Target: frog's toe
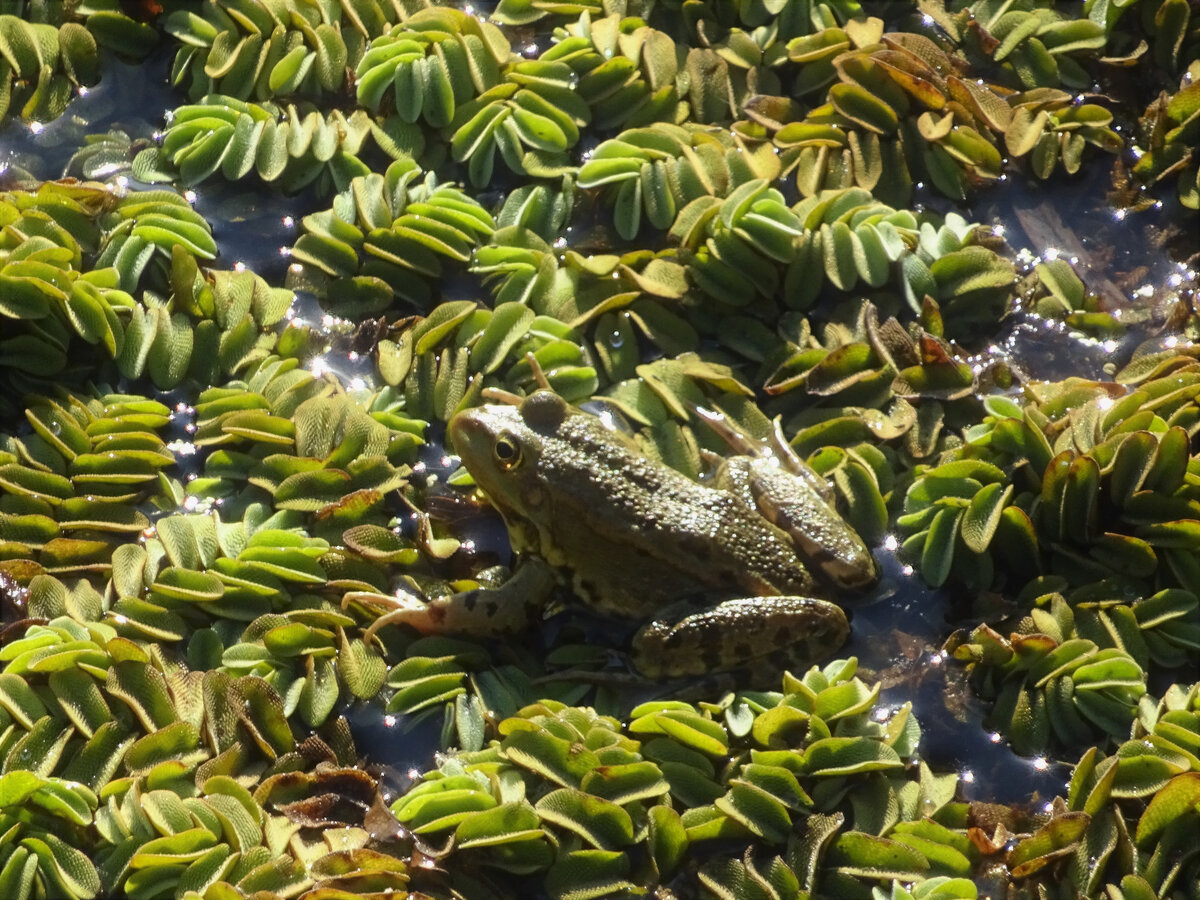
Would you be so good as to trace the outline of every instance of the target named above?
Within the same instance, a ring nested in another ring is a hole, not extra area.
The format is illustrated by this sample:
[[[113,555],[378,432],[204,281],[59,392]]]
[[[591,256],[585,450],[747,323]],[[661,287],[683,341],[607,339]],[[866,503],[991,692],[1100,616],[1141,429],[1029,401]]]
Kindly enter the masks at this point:
[[[849,635],[849,625],[843,610],[830,602],[806,597],[785,596],[731,600],[700,609],[693,604],[676,604],[639,630],[633,641],[633,657],[636,667],[648,677],[657,678],[697,675],[743,668],[783,656],[789,665],[801,665],[827,657],[840,648]]]

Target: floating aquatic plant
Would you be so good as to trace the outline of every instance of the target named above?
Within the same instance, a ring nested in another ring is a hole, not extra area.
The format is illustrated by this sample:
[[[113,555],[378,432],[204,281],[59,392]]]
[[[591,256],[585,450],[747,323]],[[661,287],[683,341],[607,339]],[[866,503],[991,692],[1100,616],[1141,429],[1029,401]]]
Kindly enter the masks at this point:
[[[628,724],[549,701],[529,706],[499,724],[499,738],[484,749],[449,760],[391,806],[396,818],[432,848],[441,844],[451,887],[455,871],[541,872],[548,892],[561,897],[577,891],[611,893],[671,879],[688,855],[714,840],[788,849],[790,880],[811,889],[820,869],[823,885],[850,882],[890,855],[898,878],[905,869],[918,879],[947,870],[970,871],[970,843],[933,819],[951,815],[954,778],[936,778],[924,768],[918,782],[903,776],[903,759],[912,753],[919,730],[905,707],[881,724],[869,715],[876,693],[855,677],[852,659],[784,681],[784,693],[743,695],[703,709],[679,702],[647,703],[632,710]],[[891,813],[879,818],[864,801],[850,823],[831,807],[848,792],[891,797]],[[711,859],[701,871],[701,880],[729,892],[741,874]],[[807,847],[793,825],[801,821],[822,839]],[[733,754],[736,762],[719,770],[715,762]]]
[[[344,87],[347,69],[362,54],[365,41],[395,20],[395,11],[370,4],[295,3],[291,4],[227,3],[209,1],[196,8],[176,8],[162,18],[163,29],[180,43],[171,71],[171,83],[184,89],[193,101],[210,94],[224,94],[243,100],[267,101],[279,97],[303,97],[316,100],[333,96]]]
[[[511,47],[500,28],[458,10],[431,8],[417,13],[373,39],[355,68],[357,99],[362,106],[373,112],[381,111],[385,100],[405,122],[423,121],[434,129],[447,126],[453,121],[458,106],[496,87],[501,81],[501,67],[509,62]]]
[[[0,592],[7,623],[0,659],[0,896],[329,897],[390,892],[489,897],[523,889],[571,899],[658,890],[723,897],[974,897],[989,879],[1015,896],[1159,897],[1194,885],[1200,702],[1193,687],[1149,693],[1200,652],[1197,365],[1191,349],[1142,349],[1111,383],[1021,381],[1003,360],[964,357],[1004,316],[1034,314],[1100,338],[1125,328],[1065,260],[1044,258],[1021,276],[993,232],[953,212],[909,208],[922,185],[960,201],[1018,174],[1065,178],[1137,144],[1132,177],[1195,206],[1197,18],[1184,0],[1054,3],[940,0],[875,8],[847,0],[745,3],[501,0],[492,20],[419,2],[222,0],[141,10],[146,25],[107,5],[11,4],[0,18],[0,109],[48,120],[101,76],[99,47],[144,53],[161,30],[177,43],[170,80],[188,96],[152,143],[115,130],[78,148],[68,171],[112,183],[17,185],[0,194]],[[1065,796],[1030,814],[962,801],[957,778],[922,763],[916,719],[846,660],[783,679],[782,688],[633,703],[619,656],[569,622],[528,643],[419,636],[390,622],[391,609],[500,580],[467,551],[457,523],[432,517],[441,500],[466,507],[467,472],[453,473],[451,502],[418,456],[450,417],[500,391],[521,396],[543,387],[623,416],[646,454],[699,478],[726,447],[701,413],[715,410],[752,440],[778,432],[831,484],[838,508],[872,542],[897,529],[902,552],[929,584],[1010,604],[955,610],[964,627],[949,643],[994,727],[1022,753],[1082,753]],[[287,290],[248,271],[222,271],[210,225],[174,190],[128,191],[117,175],[176,187],[245,179],[316,198],[291,251]],[[366,700],[411,728],[440,717],[444,754],[397,794],[358,759],[343,712]],[[1160,91],[1130,139],[1120,93],[1078,94],[1132,66],[1136,90]],[[314,293],[325,320],[314,322],[297,289]]]
[[[1133,175],[1143,182],[1153,184],[1173,176],[1177,182],[1177,192],[1181,203],[1192,210],[1200,209],[1200,163],[1196,158],[1196,147],[1200,137],[1200,87],[1196,84],[1200,73],[1200,60],[1189,67],[1177,92],[1168,96],[1165,90],[1146,110],[1141,122],[1143,137],[1139,147],[1142,155],[1133,168]]]
[[[100,79],[100,47],[136,58],[144,57],[158,43],[158,34],[153,28],[128,16],[116,0],[95,0],[69,6],[40,2],[7,4],[0,18],[0,118],[15,111],[26,121],[46,122],[59,117],[80,89],[95,85]]]
[[[79,355],[85,345],[97,348],[89,364],[98,368],[107,360],[116,360],[124,375],[139,377],[149,364],[152,377],[163,387],[175,386],[189,363],[193,321],[187,312],[206,318],[213,315],[214,292],[207,290],[207,311],[193,307],[172,309],[170,303],[140,303],[130,293],[139,289],[162,290],[169,287],[172,267],[176,268],[181,286],[194,290],[194,280],[199,277],[194,258],[211,259],[217,251],[208,225],[180,195],[167,191],[117,195],[102,185],[44,184],[35,191],[12,191],[1,194],[0,273],[4,286],[0,320],[6,324],[0,336],[0,377],[15,380],[2,403],[90,365]]]
[[[309,283],[335,313],[356,318],[386,311],[397,297],[423,309],[432,295],[430,284],[443,277],[445,263],[468,263],[473,249],[489,240],[496,227],[492,216],[478,203],[452,184],[439,184],[431,172],[424,177],[411,158],[404,157],[391,164],[385,173],[357,176],[335,200],[331,210],[304,217],[304,232],[291,250],[292,258],[329,277],[328,283]]]
[[[147,148],[134,159],[131,170],[136,177],[151,183],[180,180],[185,185],[195,185],[218,172],[231,181],[255,174],[266,183],[279,180],[286,190],[298,190],[314,182],[324,191],[344,189],[354,177],[369,175],[370,169],[358,158],[368,140],[393,158],[421,151],[423,136],[397,118],[375,120],[360,108],[347,117],[337,110],[326,116],[310,105],[278,107],[273,104],[256,104],[218,95],[207,95],[196,104],[177,108],[160,147]]]

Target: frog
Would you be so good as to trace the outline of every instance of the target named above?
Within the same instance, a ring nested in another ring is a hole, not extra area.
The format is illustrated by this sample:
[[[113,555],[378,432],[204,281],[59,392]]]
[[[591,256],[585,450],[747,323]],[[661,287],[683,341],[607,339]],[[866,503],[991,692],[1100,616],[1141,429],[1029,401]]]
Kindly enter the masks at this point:
[[[846,612],[831,597],[841,590],[861,591],[875,581],[876,571],[870,549],[834,508],[827,483],[789,451],[756,451],[747,439],[742,452],[724,459],[707,482],[698,481],[641,451],[635,440],[549,390],[538,390],[516,403],[490,403],[457,413],[446,426],[449,440],[476,484],[503,519],[519,562],[507,584],[456,593],[396,610],[385,617],[421,630],[481,637],[521,631],[537,621],[556,586],[567,587],[590,613],[635,626],[629,653],[635,669],[646,678],[661,679],[731,671],[777,660],[812,661],[832,655],[850,635]]]

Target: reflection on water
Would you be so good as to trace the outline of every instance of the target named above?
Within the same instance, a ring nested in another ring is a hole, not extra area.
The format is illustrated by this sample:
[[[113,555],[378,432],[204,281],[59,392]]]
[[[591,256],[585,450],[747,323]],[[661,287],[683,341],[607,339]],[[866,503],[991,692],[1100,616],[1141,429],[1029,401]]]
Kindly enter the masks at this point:
[[[1195,213],[1183,209],[1174,196],[1140,211],[1114,210],[1104,198],[1112,160],[1096,156],[1074,178],[1056,178],[1052,183],[1009,179],[1003,189],[984,194],[972,215],[979,221],[992,221],[1026,271],[1041,261],[1065,258],[1098,301],[1099,309],[1110,313],[1127,331],[1114,339],[1097,339],[1080,334],[1064,324],[1022,311],[1003,322],[992,344],[1027,379],[1058,380],[1072,375],[1104,381],[1127,362],[1138,347],[1172,327],[1172,319],[1194,304],[1200,284],[1196,270],[1200,263],[1200,228],[1196,227]]]

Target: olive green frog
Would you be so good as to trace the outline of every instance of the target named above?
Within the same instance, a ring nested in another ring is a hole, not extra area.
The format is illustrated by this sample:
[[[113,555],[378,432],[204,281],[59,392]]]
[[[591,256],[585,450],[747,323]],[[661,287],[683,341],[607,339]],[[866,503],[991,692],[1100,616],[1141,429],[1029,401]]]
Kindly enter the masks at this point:
[[[458,413],[448,425],[450,441],[475,481],[502,516],[521,561],[509,585],[456,594],[386,616],[424,631],[484,635],[521,630],[536,620],[556,580],[565,585],[595,614],[640,624],[631,646],[634,665],[643,675],[656,678],[730,670],[785,658],[796,664],[830,655],[843,644],[850,630],[843,608],[818,595],[840,588],[864,588],[876,577],[871,553],[822,493],[828,486],[793,455],[782,463],[776,454],[738,455],[725,460],[709,483],[700,483],[642,453],[631,439],[544,389],[513,405],[492,404]]]

